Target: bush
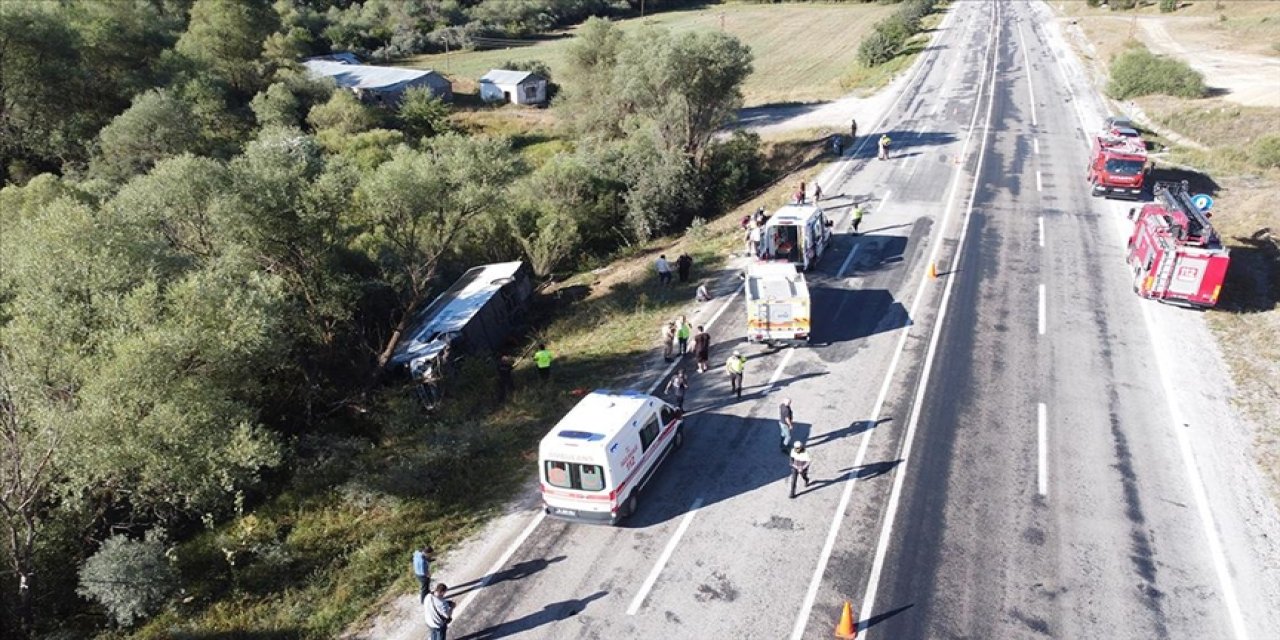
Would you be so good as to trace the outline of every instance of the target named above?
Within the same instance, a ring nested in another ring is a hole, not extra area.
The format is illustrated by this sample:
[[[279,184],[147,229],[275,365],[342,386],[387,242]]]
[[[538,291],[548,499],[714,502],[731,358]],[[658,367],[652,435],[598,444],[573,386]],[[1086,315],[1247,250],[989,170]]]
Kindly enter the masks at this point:
[[[1273,134],[1261,137],[1252,144],[1250,150],[1250,157],[1253,162],[1258,165],[1265,168],[1280,168],[1280,135]]]
[[[1207,94],[1203,76],[1185,63],[1178,60],[1162,56],[1157,56],[1142,48],[1127,50],[1116,58],[1111,66],[1111,77],[1105,92],[1112,98],[1121,99],[1160,94],[1186,98],[1199,98]]]
[[[1159,10],[1163,13],[1170,13],[1176,11],[1179,5],[1179,0],[1160,0],[1159,5]]]
[[[1086,0],[1086,5],[1092,8],[1096,8],[1100,6],[1103,0]]]
[[[868,67],[877,66],[891,60],[897,53],[900,48],[900,42],[894,40],[882,32],[874,31],[862,40],[859,46],[858,59],[863,65]]]
[[[1109,0],[1108,5],[1112,11],[1133,10],[1137,5],[1137,0]]]
[[[178,575],[166,556],[163,536],[148,534],[145,541],[132,540],[122,535],[115,535],[105,541],[100,549],[84,563],[79,572],[79,594],[101,604],[118,625],[127,627],[155,612],[178,589]]]
[[[415,140],[448,132],[450,128],[448,120],[450,113],[449,105],[437,96],[427,87],[413,87],[406,90],[398,110],[397,115],[401,129],[406,135]]]

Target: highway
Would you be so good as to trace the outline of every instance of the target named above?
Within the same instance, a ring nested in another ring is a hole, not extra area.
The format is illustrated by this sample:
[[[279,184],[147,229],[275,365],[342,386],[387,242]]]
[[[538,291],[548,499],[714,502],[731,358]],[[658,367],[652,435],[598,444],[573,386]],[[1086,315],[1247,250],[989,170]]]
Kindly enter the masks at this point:
[[[1184,385],[1204,371],[1221,378],[1220,363],[1200,354],[1159,355],[1181,339],[1208,339],[1200,314],[1159,306],[1133,296],[1123,258],[1126,205],[1092,199],[1084,180],[1088,133],[1100,124],[1105,108],[1065,47],[1047,7],[1038,2],[952,2],[945,19],[880,123],[861,121],[862,144],[824,177],[825,207],[839,219],[835,244],[809,276],[814,298],[814,345],[775,350],[744,344],[741,295],[717,303],[712,364],[739,347],[749,356],[744,397],[733,400],[720,369],[692,376],[685,443],[643,492],[637,515],[616,528],[566,523],[529,514],[522,535],[506,541],[493,572],[448,570],[460,609],[449,638],[830,638],[843,602],[854,605],[862,638],[1188,637],[1266,638],[1279,626],[1280,584],[1274,508],[1251,473],[1248,452],[1226,447],[1225,434],[1241,432],[1224,382]],[[800,437],[810,442],[816,483],[792,500],[786,493],[787,458],[779,452],[776,419],[781,398],[792,398]],[[855,199],[869,210],[860,235],[849,234],[847,211]],[[894,140],[891,160],[875,160],[875,139],[885,132]]]

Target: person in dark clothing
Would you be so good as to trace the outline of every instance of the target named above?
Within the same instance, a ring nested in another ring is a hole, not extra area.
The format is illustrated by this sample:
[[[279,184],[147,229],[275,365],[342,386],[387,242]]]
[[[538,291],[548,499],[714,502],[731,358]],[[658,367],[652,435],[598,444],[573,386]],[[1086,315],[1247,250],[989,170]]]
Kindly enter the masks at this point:
[[[504,355],[498,358],[496,365],[497,369],[498,395],[498,402],[504,401],[508,394],[514,391],[515,387],[514,385],[513,372],[514,364],[509,356]]]
[[[681,283],[687,283],[689,279],[693,259],[687,253],[683,253],[676,259],[676,264],[678,276]]]
[[[783,400],[780,406],[780,413],[779,424],[781,440],[781,452],[787,455],[790,451],[791,439],[794,426],[791,404],[791,399],[788,398]]]
[[[703,326],[699,326],[693,340],[693,349],[698,372],[706,372],[709,367],[709,356],[710,336],[705,330]]]
[[[856,140],[857,128],[857,124],[856,119],[851,119],[851,139]]]
[[[790,482],[790,498],[794,498],[796,494],[797,483],[798,479],[804,479],[804,487],[808,487],[812,484],[809,475],[809,469],[811,465],[811,458],[804,445],[804,443],[797,440],[794,444],[793,450],[790,454],[790,467],[791,471]]]
[[[683,368],[676,371],[666,387],[666,392],[672,396],[674,401],[673,404],[683,412],[683,403],[689,386],[685,372]]]

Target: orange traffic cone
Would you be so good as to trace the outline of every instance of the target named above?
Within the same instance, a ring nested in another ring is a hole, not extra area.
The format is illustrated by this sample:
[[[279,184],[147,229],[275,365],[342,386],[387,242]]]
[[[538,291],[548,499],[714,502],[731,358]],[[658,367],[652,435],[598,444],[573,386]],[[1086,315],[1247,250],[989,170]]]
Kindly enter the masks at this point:
[[[936,262],[931,262],[929,266],[928,275],[931,279],[937,279],[938,275],[936,268]]]
[[[844,640],[851,640],[856,638],[857,630],[851,605],[847,600],[844,605],[840,620],[835,630],[834,637]]]

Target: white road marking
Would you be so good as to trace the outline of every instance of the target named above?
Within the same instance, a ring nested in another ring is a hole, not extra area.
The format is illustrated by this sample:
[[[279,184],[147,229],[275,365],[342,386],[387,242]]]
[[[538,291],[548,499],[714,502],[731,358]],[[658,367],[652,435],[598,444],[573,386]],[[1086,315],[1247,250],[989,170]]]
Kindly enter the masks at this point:
[[[704,499],[700,497],[693,501],[673,536],[668,542],[657,562],[647,577],[626,611],[627,615],[635,615],[642,605],[648,594],[654,585],[666,563],[668,562],[678,543],[688,528],[692,520],[702,505]]]
[[[843,278],[854,257],[859,249],[859,245],[854,245],[837,273],[837,279]]]
[[[1167,360],[1169,354],[1159,346],[1167,343],[1163,339],[1150,311],[1151,304],[1145,301],[1139,301],[1150,338],[1167,406],[1173,420],[1171,427],[1175,435],[1195,504],[1200,517],[1210,553],[1220,585],[1224,602],[1236,640],[1247,640],[1248,636],[1235,588],[1209,504],[1203,481],[1197,468],[1193,451],[1185,430],[1189,426],[1176,400],[1175,388],[1170,373],[1173,367]]]
[[[1036,185],[1037,191],[1043,191],[1042,175],[1041,171],[1037,170],[1036,173]]]
[[[796,350],[794,347],[787,348],[781,361],[769,379],[766,386],[771,387],[777,383],[789,361],[794,354]]]
[[[1040,496],[1047,496],[1047,406],[1043,403],[1039,403],[1037,420],[1038,424],[1038,490]]]
[[[791,634],[791,640],[802,640],[822,579],[830,560],[841,524],[844,520],[857,478],[856,472],[849,472],[827,536]],[[878,421],[910,334],[912,325],[901,330],[899,341],[884,378],[870,418],[873,427]],[[983,89],[988,74],[984,73],[979,87],[965,141],[959,156],[966,156],[976,128]],[[962,171],[955,171],[942,221],[937,228],[946,229],[954,210],[955,195],[961,184]],[[925,273],[921,277],[908,313],[908,318],[915,318],[926,286],[933,280]],[[869,429],[864,432],[854,460],[853,470],[863,466],[873,429]],[[942,242],[937,242],[931,249],[928,264],[935,261]],[[993,50],[993,40],[989,40],[987,58]],[[864,613],[871,614],[866,608],[870,601],[864,601]],[[989,107],[987,125],[989,129],[991,111]],[[948,291],[954,279],[948,279]],[[957,248],[956,260],[958,265],[959,252]],[[965,230],[969,220],[966,214]],[[972,200],[968,210],[972,211]]]
[[[738,294],[742,292],[745,285],[740,285],[734,292],[708,321],[703,324],[704,328],[710,329],[719,318],[732,304]],[[651,396],[659,386],[665,382],[667,378],[677,366],[683,364],[680,358],[675,358],[666,368],[663,372],[650,386],[645,392]]]
[[[1045,242],[1044,219],[1042,215],[1038,219],[1038,228],[1039,232],[1038,237],[1038,243],[1040,247],[1045,247]]]
[[[1031,71],[1031,66],[1022,27],[1019,22],[1018,29],[1019,39],[1021,43],[1020,47],[1022,51],[1024,59],[1024,66],[1026,70],[1026,76],[1030,98],[1032,126],[1038,125],[1035,94]]]
[[[532,520],[495,563],[489,569],[477,588],[471,591],[455,610],[454,615],[459,616],[471,603],[484,587],[488,586],[494,577],[510,559],[519,548],[546,517],[546,512],[540,510]]]
[[[943,294],[931,334],[904,439],[903,447],[898,457],[901,461],[894,471],[894,478],[861,610],[863,616],[873,617],[878,584],[883,569],[908,467],[925,394],[927,390],[932,368],[955,279],[948,278],[944,286]],[[996,61],[994,54],[990,64],[992,81],[988,89],[990,94],[986,116],[973,183],[950,270],[958,271],[980,180],[981,169],[987,148],[986,141],[989,136],[994,105],[994,88]],[[992,29],[992,35],[998,52],[999,29]],[[1001,5],[994,4],[997,24]]]
[[[1043,336],[1046,332],[1046,289],[1044,284],[1040,284],[1038,288],[1038,332]]]
[[[1040,154],[1040,147],[1039,143],[1038,138],[1033,138],[1033,147],[1035,156]]]

